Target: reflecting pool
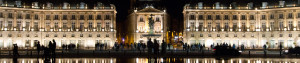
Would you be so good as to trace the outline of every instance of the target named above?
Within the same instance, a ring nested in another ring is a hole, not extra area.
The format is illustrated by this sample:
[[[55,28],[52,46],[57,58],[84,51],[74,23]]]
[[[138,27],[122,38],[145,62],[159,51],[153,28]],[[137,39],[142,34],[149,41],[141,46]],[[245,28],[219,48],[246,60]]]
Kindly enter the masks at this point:
[[[225,59],[207,58],[56,58],[48,61],[48,62],[55,63],[298,63],[300,62],[300,58],[229,58]],[[47,63],[47,61],[43,61],[45,60],[42,58],[0,58],[0,63]]]

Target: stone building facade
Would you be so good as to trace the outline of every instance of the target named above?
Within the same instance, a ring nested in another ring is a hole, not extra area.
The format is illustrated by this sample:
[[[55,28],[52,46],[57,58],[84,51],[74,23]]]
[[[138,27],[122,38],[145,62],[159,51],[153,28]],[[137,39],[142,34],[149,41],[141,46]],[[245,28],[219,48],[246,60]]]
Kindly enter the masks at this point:
[[[246,48],[262,48],[264,44],[271,49],[275,49],[279,47],[279,44],[282,44],[286,48],[300,46],[300,40],[298,40],[300,36],[299,32],[300,28],[300,9],[294,4],[287,4],[283,1],[279,1],[279,5],[270,5],[266,2],[262,2],[262,7],[253,7],[253,3],[248,3],[248,5],[244,7],[234,7],[238,5],[231,4],[227,7],[219,5],[221,3],[215,3],[213,7],[204,7],[202,2],[200,2],[193,6],[194,5],[187,4],[184,8],[184,12],[183,10],[184,16],[184,42],[190,44],[205,44],[208,48],[213,44],[215,45],[223,43],[226,43],[232,46],[234,45],[236,46],[245,45]]]
[[[130,18],[129,18],[132,25],[129,27],[134,31],[130,32],[133,33],[134,37],[133,38],[134,42],[138,43],[143,42],[141,43],[146,43],[150,37],[151,38],[153,42],[154,39],[158,40],[159,44],[165,37],[165,33],[167,29],[166,30],[167,24],[167,12],[166,14],[165,10],[161,10],[157,9],[152,6],[148,6],[142,9],[140,9],[134,10],[134,11],[131,15],[130,13]],[[153,29],[151,32],[149,21],[152,20],[153,20]]]
[[[0,48],[11,48],[12,44],[16,44],[20,47],[30,47],[28,48],[34,47],[38,40],[42,45],[47,46],[52,39],[56,40],[58,48],[63,45],[74,44],[78,47],[83,48],[91,47],[95,47],[95,44],[98,43],[106,44],[109,46],[113,46],[113,44],[116,40],[116,29],[115,31],[116,23],[116,7],[112,4],[105,5],[99,2],[94,7],[90,8],[85,3],[81,2],[76,6],[72,6],[66,2],[63,3],[63,6],[59,7],[55,7],[52,3],[48,3],[40,5],[38,2],[33,2],[31,6],[21,5],[20,1],[16,1],[16,4],[7,4],[1,3],[0,12]]]

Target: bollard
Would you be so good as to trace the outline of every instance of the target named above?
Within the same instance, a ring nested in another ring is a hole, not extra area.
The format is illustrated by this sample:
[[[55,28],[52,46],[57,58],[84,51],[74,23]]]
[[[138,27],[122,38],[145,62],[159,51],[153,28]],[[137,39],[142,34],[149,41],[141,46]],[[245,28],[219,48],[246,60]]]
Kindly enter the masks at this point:
[[[264,56],[266,56],[266,50],[264,50]]]
[[[123,54],[124,56],[126,51],[122,51],[125,53]]]
[[[282,50],[280,50],[280,57],[282,54]]]
[[[77,49],[77,55],[79,55],[79,51]]]
[[[95,52],[93,50],[93,56]]]
[[[202,50],[202,56],[204,56],[204,50]]]
[[[250,50],[248,55],[249,57],[250,55]]]
[[[109,57],[110,55],[110,50],[109,52]]]

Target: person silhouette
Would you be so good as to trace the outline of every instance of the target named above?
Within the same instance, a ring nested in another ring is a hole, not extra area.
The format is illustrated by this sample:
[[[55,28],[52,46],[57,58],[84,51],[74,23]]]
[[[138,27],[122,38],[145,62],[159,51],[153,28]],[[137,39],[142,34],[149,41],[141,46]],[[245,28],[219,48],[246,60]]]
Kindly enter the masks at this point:
[[[151,37],[147,42],[148,53],[150,53],[148,54],[152,53],[152,48],[153,42],[152,44]]]
[[[13,44],[14,48],[13,49],[13,55],[14,57],[19,56],[20,56],[18,52],[18,48],[17,44]]]
[[[158,54],[159,50],[159,45],[156,39],[154,39],[154,54]]]
[[[36,47],[37,47],[37,51],[38,55],[38,57],[41,49],[41,47],[40,42],[38,40]]]
[[[161,54],[165,54],[166,52],[167,45],[165,41],[163,40],[162,39],[161,50]]]
[[[52,50],[52,54],[55,56],[56,44],[56,42],[53,38]]]

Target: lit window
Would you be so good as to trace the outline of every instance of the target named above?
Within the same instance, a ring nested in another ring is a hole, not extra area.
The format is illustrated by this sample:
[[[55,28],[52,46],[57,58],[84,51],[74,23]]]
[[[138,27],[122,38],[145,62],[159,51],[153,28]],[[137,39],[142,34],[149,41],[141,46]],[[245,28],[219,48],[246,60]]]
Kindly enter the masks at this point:
[[[250,15],[250,20],[254,20],[254,15]]]
[[[234,37],[237,37],[237,34],[234,34]]]
[[[203,18],[203,15],[199,15],[198,18],[200,20],[204,19]]]
[[[225,15],[224,18],[226,20],[230,19],[229,18],[228,15]]]
[[[110,15],[106,15],[105,18],[106,20],[110,20]]]
[[[190,15],[190,20],[195,20],[195,15]]]
[[[63,34],[63,37],[66,37],[66,34]]]
[[[292,34],[289,34],[289,37],[292,37]]]
[[[74,35],[73,33],[71,37],[75,37],[75,33]]]
[[[211,15],[207,15],[207,19],[211,20],[212,19]]]
[[[225,37],[228,37],[230,35],[226,34],[225,33]]]
[[[89,37],[92,37],[92,34],[89,34]]]
[[[208,37],[211,37],[211,34],[208,34]]]
[[[80,20],[83,20],[84,19],[84,15],[80,15]]]
[[[279,14],[279,19],[283,19],[283,14]]]
[[[292,18],[293,16],[292,12],[291,14],[290,12],[288,15],[288,18]]]
[[[100,37],[102,35],[98,34],[97,33],[97,37]]]
[[[27,33],[26,37],[30,37],[29,33],[28,35]]]
[[[220,20],[220,15],[216,15],[216,20]]]
[[[35,37],[38,37],[37,33],[36,35],[35,33]]]
[[[80,37],[83,37],[83,34],[80,34]]]
[[[262,34],[262,37],[265,37],[265,34]]]
[[[55,15],[54,18],[54,20],[58,20],[59,19],[58,15]]]
[[[97,15],[97,19],[101,19],[101,15]]]
[[[12,34],[8,34],[8,37],[12,37]]]
[[[200,37],[203,37],[203,34],[200,34]]]
[[[191,34],[191,37],[194,37],[194,34]]]
[[[89,19],[92,20],[93,19],[93,15],[89,15]]]
[[[55,34],[54,37],[57,37],[57,34]]]
[[[220,34],[217,34],[217,37],[220,37]]]
[[[109,34],[106,34],[106,37],[109,37]]]
[[[233,19],[236,20],[237,20],[237,15],[233,15]]]
[[[19,34],[18,33],[17,37],[21,37],[23,35]]]
[[[274,37],[274,34],[271,34],[271,37]]]
[[[46,37],[49,37],[49,34],[46,34]]]
[[[243,20],[246,20],[246,16],[244,15],[243,14],[241,19]]]
[[[67,15],[63,15],[63,20],[67,20]]]
[[[280,37],[283,37],[283,34],[280,34]]]

